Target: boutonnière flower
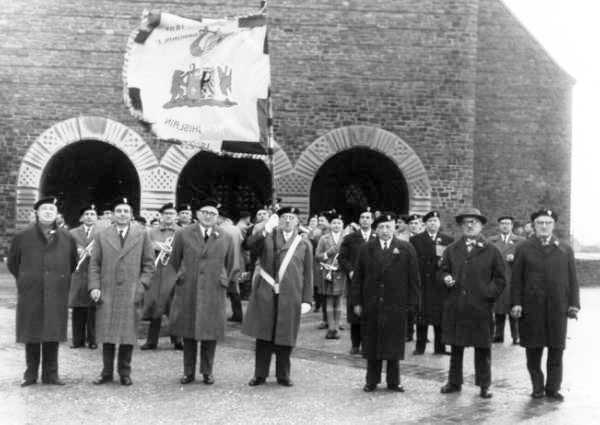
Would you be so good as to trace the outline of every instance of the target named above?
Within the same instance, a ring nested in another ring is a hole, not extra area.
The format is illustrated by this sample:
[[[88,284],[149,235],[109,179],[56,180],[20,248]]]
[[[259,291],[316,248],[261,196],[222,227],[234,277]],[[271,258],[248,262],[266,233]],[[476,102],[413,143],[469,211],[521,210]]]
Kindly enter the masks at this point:
[[[437,245],[438,244],[441,244],[442,243],[442,239],[438,237],[436,240]]]
[[[560,241],[556,240],[555,239],[554,244],[557,248],[559,246],[559,242]]]
[[[477,246],[481,248],[485,247],[484,246],[483,242],[480,241],[476,243]]]
[[[397,249],[399,248],[393,248],[395,249],[391,252],[394,254],[398,254],[401,252]]]

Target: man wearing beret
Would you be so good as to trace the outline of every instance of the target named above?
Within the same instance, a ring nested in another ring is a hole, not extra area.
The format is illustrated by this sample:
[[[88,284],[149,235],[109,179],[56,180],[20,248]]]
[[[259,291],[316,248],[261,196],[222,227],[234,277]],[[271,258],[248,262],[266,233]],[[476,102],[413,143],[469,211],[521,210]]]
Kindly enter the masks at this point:
[[[234,250],[231,237],[217,227],[217,222],[220,206],[214,199],[207,199],[196,204],[198,224],[189,225],[176,233],[170,260],[176,271],[182,270],[182,277],[177,282],[171,311],[171,333],[183,338],[183,358],[184,374],[180,381],[183,385],[192,383],[195,379],[198,350],[198,342],[200,342],[200,371],[205,385],[214,384],[213,367],[217,341],[224,339],[226,320],[226,293],[231,277],[237,273],[237,266],[234,260]]]
[[[411,237],[416,235],[422,232],[423,230],[423,224],[422,217],[418,214],[411,214],[407,217],[408,223],[408,228],[410,232]]]
[[[407,320],[406,313],[416,305],[419,282],[418,264],[416,254],[411,244],[394,237],[396,218],[392,212],[383,212],[372,224],[378,237],[361,246],[356,267],[356,271],[352,284],[352,302],[355,314],[361,317],[363,344],[362,354],[367,360],[366,385],[362,388],[366,392],[374,391],[381,380],[382,362],[386,359],[386,380],[387,388],[392,391],[403,392],[404,388],[400,384],[399,360],[404,359]]]
[[[360,349],[362,340],[361,335],[361,328],[360,317],[355,314],[352,303],[351,290],[352,281],[354,277],[359,253],[361,246],[376,238],[376,234],[372,229],[373,219],[373,215],[370,208],[366,207],[361,213],[358,220],[360,228],[356,231],[349,234],[344,238],[340,247],[340,253],[338,259],[340,269],[347,274],[346,302],[347,306],[347,320],[350,324],[351,342],[351,347],[350,354],[360,354]]]
[[[185,227],[193,222],[193,217],[192,206],[189,204],[182,204],[178,206],[177,211],[178,212],[177,223],[180,227]]]
[[[67,332],[69,287],[72,273],[75,269],[77,262],[77,244],[68,231],[56,227],[57,206],[55,198],[42,198],[34,204],[36,221],[25,229],[16,234],[10,246],[7,265],[10,272],[16,279],[17,293],[16,328],[16,342],[25,344],[26,366],[22,386],[28,386],[37,383],[40,358],[40,353],[42,360],[42,383],[56,385],[65,385],[58,377],[58,343],[66,340]]]
[[[153,228],[149,231],[149,235],[155,255],[155,271],[150,282],[149,290],[145,293],[143,305],[144,307],[142,317],[150,320],[146,343],[141,346],[141,350],[152,350],[157,348],[163,315],[169,315],[169,310],[172,299],[177,274],[170,260],[171,252],[175,233],[181,229],[176,223],[177,212],[172,203],[166,203],[159,210],[161,216],[158,228]],[[175,348],[181,350],[183,346],[180,339],[172,335],[171,342]]]
[[[498,218],[498,222],[499,234],[490,237],[488,241],[493,244],[500,250],[505,264],[506,280],[506,287],[496,302],[494,308],[495,329],[493,339],[493,343],[503,343],[504,337],[505,320],[511,309],[510,296],[511,269],[514,258],[514,254],[517,244],[525,239],[512,233],[514,220],[513,216],[505,215]],[[515,345],[519,343],[518,319],[509,316],[510,329],[512,340]]]
[[[439,211],[430,211],[423,218],[427,230],[410,238],[410,242],[414,247],[418,256],[421,287],[419,303],[417,310],[417,340],[413,355],[420,355],[424,353],[427,341],[428,326],[432,324],[434,331],[434,354],[448,354],[445,346],[442,342],[441,331],[443,304],[448,291],[440,280],[439,267],[442,255],[447,246],[452,243],[453,238],[439,231],[441,224]]]
[[[555,224],[558,219],[556,212],[549,209],[542,209],[532,214],[531,219],[535,232],[534,236],[521,243],[516,249],[513,267],[511,299],[513,317],[519,318],[520,336],[520,343],[526,350],[527,366],[533,387],[532,398],[548,397],[553,400],[562,401],[563,397],[560,391],[562,379],[562,359],[566,336],[568,318],[576,318],[580,308],[579,291],[573,250],[570,246],[556,238],[553,233]],[[544,347],[547,347],[546,382],[541,367],[541,360]]]
[[[249,238],[248,245],[260,259],[260,263],[256,267],[259,276],[254,283],[242,329],[243,333],[256,339],[255,362],[254,376],[249,382],[250,387],[264,384],[269,374],[272,353],[276,354],[276,377],[278,384],[289,387],[293,385],[290,376],[290,356],[297,339],[301,315],[310,311],[313,292],[313,258],[311,242],[298,234],[298,209],[294,207],[282,207],[265,222],[256,225],[256,232]]]
[[[96,234],[94,247],[90,260],[88,285],[91,298],[96,304],[96,335],[98,342],[102,344],[103,368],[99,377],[92,382],[99,385],[111,382],[113,378],[115,354],[118,346],[118,371],[121,385],[128,386],[132,384],[131,376],[131,363],[133,347],[137,342],[137,327],[139,322],[144,292],[148,289],[154,269],[154,254],[148,233],[144,227],[133,222],[133,208],[127,198],[118,198],[113,204],[113,224]]]
[[[474,346],[475,353],[475,384],[480,387],[480,397],[491,398],[489,390],[491,383],[491,337],[493,318],[493,304],[505,288],[505,266],[500,252],[496,247],[485,240],[481,232],[487,220],[476,208],[469,208],[456,216],[456,222],[461,226],[463,236],[448,247],[444,252],[441,267],[443,282],[449,289],[449,294],[444,303],[442,330],[444,343],[452,345],[448,383],[441,388],[443,394],[461,391],[463,380],[462,368],[464,347]]]
[[[71,230],[70,232],[77,242],[77,248],[79,259],[76,269],[72,276],[69,297],[69,305],[72,309],[72,336],[73,342],[71,348],[77,348],[84,347],[86,342],[91,349],[97,348],[95,333],[95,315],[96,311],[95,306],[90,299],[88,287],[88,276],[89,260],[94,247],[94,235],[98,231],[96,227],[97,219],[97,212],[94,204],[90,204],[82,208],[80,212],[80,219],[81,225]]]

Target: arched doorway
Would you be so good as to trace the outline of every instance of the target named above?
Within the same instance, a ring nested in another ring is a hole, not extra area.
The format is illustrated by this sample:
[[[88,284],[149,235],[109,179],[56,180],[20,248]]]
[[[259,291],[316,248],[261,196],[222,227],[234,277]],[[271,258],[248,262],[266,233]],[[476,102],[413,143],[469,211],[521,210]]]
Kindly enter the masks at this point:
[[[229,213],[235,218],[242,210],[253,212],[265,205],[271,197],[271,179],[269,170],[263,161],[256,159],[220,156],[210,152],[201,151],[192,157],[184,167],[179,177],[177,185],[177,203],[191,202],[208,197],[218,200]]]
[[[368,148],[356,147],[339,152],[324,162],[317,172],[312,183],[310,193],[310,206],[311,214],[324,210],[334,208],[348,220],[355,221],[361,210],[367,205],[378,210],[389,210],[398,213],[407,213],[409,196],[407,184],[405,179],[395,162],[384,154]]]
[[[103,208],[118,196],[127,196],[133,204],[135,211],[139,211],[140,193],[140,184],[138,174],[133,164],[124,152],[108,143],[92,140],[86,140],[70,144],[58,151],[48,162],[44,169],[41,180],[40,196],[55,195],[60,197],[62,201],[61,211],[65,217],[66,222],[70,227],[78,225],[79,211],[81,207],[91,202],[95,203],[98,208]]]

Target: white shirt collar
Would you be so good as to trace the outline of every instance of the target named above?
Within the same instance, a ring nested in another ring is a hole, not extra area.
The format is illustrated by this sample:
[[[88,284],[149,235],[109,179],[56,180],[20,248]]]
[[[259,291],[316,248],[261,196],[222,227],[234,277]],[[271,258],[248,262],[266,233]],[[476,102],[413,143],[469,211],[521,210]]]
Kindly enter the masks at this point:
[[[385,249],[387,243],[388,247],[391,246],[391,239],[387,241],[385,241],[382,239],[380,239],[380,244],[382,249]]]
[[[370,230],[366,232],[361,229],[361,232],[363,239],[368,240],[370,238],[371,232]]]
[[[119,233],[123,232],[123,237],[126,237],[128,233],[130,225],[129,227],[129,225],[125,227],[118,227],[117,225],[117,232]]]
[[[212,227],[206,228],[200,224],[199,223],[199,227],[201,231],[202,235],[208,234],[210,236],[212,231]]]
[[[293,233],[293,230],[289,232],[282,231],[283,236],[286,243],[289,239],[290,239]]]

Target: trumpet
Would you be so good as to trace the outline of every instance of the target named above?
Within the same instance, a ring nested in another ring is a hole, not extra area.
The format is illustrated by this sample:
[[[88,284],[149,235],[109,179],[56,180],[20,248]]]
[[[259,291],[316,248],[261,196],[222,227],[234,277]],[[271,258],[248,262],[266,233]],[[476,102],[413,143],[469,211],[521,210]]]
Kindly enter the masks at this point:
[[[156,257],[154,265],[157,266],[159,262],[165,267],[168,263],[170,258],[170,254],[172,249],[173,236],[169,236],[164,242],[157,242],[157,243],[161,250],[157,257]]]
[[[80,255],[75,271],[78,271],[80,267],[86,259],[87,258],[91,256],[92,250],[94,244],[94,240],[93,240],[89,242],[89,243],[83,250]]]

